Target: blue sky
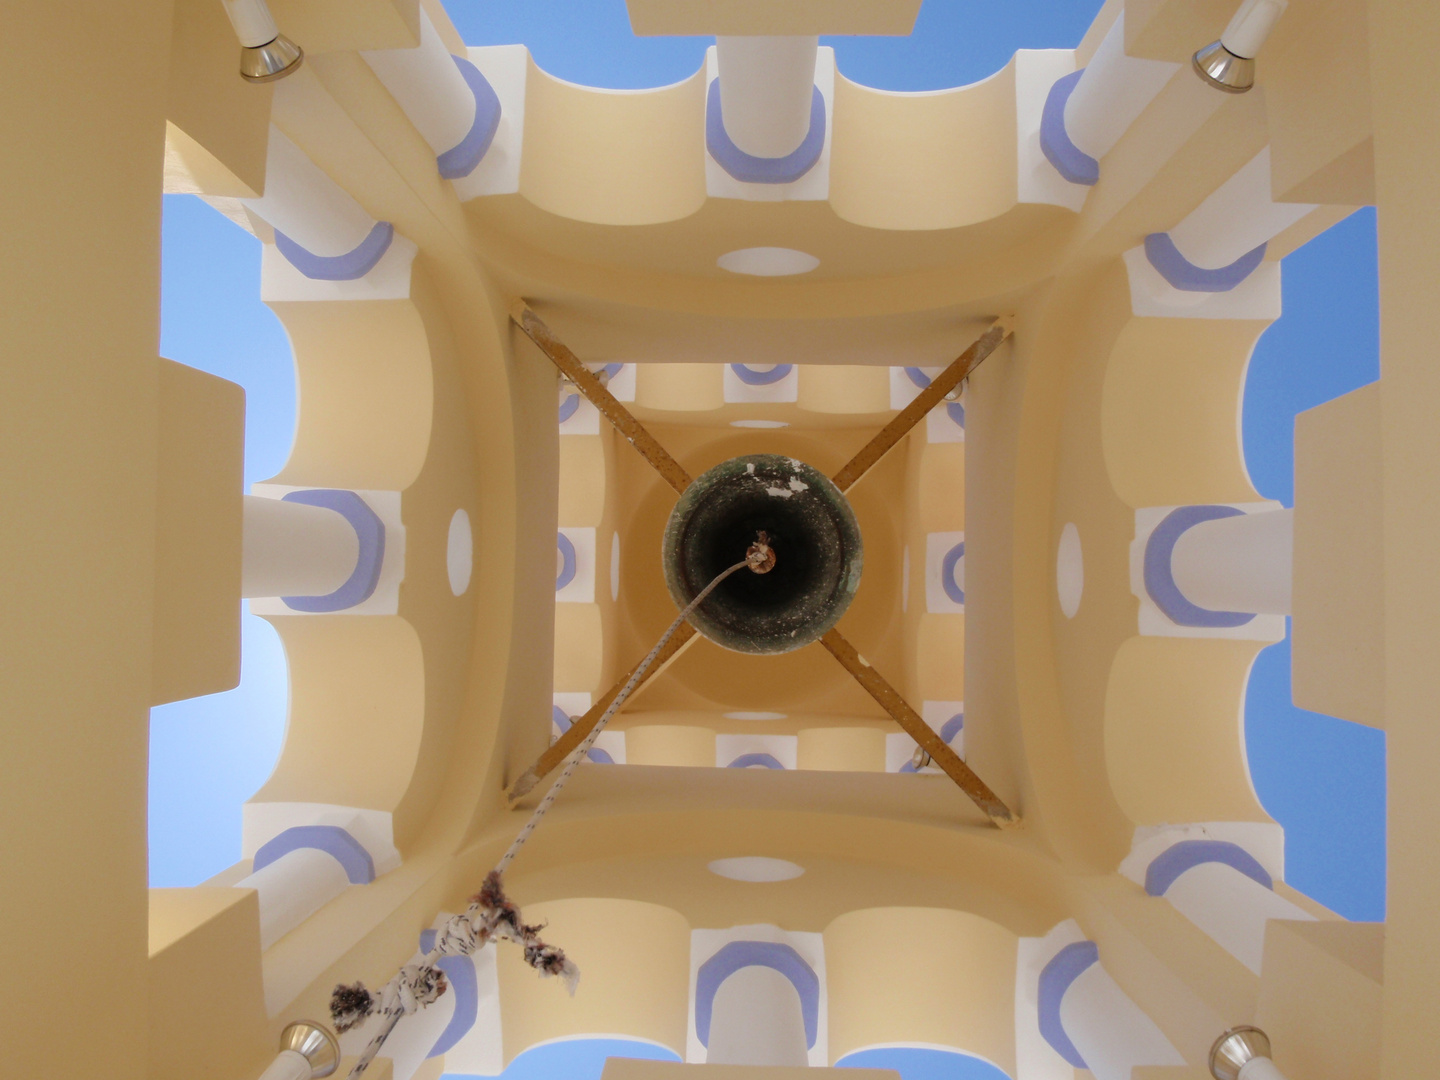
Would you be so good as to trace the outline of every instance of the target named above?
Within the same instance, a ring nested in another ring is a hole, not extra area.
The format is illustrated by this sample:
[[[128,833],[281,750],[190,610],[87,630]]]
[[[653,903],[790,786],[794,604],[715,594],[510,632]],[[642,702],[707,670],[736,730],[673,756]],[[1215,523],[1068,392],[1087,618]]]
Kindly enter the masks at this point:
[[[1098,0],[925,0],[910,37],[822,37],[822,44],[835,47],[840,73],[862,84],[895,91],[931,90],[964,85],[984,78],[1003,67],[1018,48],[1074,48],[1102,5]],[[633,89],[667,85],[695,74],[713,37],[635,37],[631,32],[624,0],[445,0],[445,8],[468,45],[527,44],[540,68],[567,81],[616,89]]]
[[[1268,811],[1286,827],[1289,882],[1351,919],[1379,919],[1384,912],[1384,733],[1295,709],[1289,699],[1289,640],[1261,652],[1252,675],[1245,716],[1246,744],[1257,792]],[[268,623],[246,614],[243,623],[243,683],[237,691],[153,709],[151,744],[151,883],[157,885],[194,885],[239,859],[239,806],[267,777],[283,740],[286,691],[283,650]],[[1284,260],[1284,315],[1261,339],[1249,368],[1242,425],[1247,464],[1262,495],[1292,503],[1293,414],[1379,377],[1374,212],[1362,211]],[[295,421],[294,363],[282,327],[258,298],[259,242],[191,196],[165,197],[162,327],[162,354],[240,383],[247,393],[246,483],[275,474],[287,456]],[[972,82],[999,70],[1016,48],[1074,47],[1099,6],[1098,1],[1032,0],[926,0],[912,38],[829,38],[845,76],[892,91],[937,89]],[[661,85],[689,76],[699,67],[708,39],[638,39],[630,35],[623,0],[447,0],[452,17],[469,44],[527,43],[543,68],[566,80],[621,89]],[[557,1043],[563,1049],[522,1055],[507,1072],[507,1080],[597,1076],[606,1048]],[[902,1064],[903,1080],[989,1080],[976,1063],[909,1055]]]

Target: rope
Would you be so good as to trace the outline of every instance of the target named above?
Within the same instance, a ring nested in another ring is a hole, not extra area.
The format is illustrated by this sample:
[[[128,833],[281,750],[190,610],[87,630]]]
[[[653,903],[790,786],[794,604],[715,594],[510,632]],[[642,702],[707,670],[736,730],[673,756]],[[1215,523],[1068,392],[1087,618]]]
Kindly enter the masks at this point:
[[[715,577],[680,613],[642,662],[638,665],[612,703],[601,716],[589,734],[569,756],[559,776],[535,809],[526,823],[497,864],[495,872],[503,874],[553,804],[579,763],[583,760],[597,738],[643,677],[656,657],[677,630],[714,589],[732,574],[751,565],[755,555],[747,555],[746,559],[733,565]]]
[[[564,768],[470,903],[465,913],[451,917],[437,933],[434,947],[417,963],[405,965],[376,995],[359,983],[335,986],[331,1002],[332,1019],[341,1034],[359,1025],[370,1016],[380,1015],[381,1023],[348,1075],[347,1080],[357,1080],[368,1068],[400,1020],[433,1002],[446,991],[446,979],[436,964],[446,956],[470,955],[492,940],[509,940],[524,946],[525,961],[543,976],[561,976],[573,996],[580,972],[561,949],[544,943],[537,934],[542,927],[524,925],[519,909],[504,893],[501,877],[555,801],[576,767],[614,714],[619,710],[671,637],[699,605],[728,577],[746,566],[756,573],[768,573],[776,560],[765,533],[760,534],[743,559],[719,574],[686,606],[633,673],[585,739],[568,757]]]

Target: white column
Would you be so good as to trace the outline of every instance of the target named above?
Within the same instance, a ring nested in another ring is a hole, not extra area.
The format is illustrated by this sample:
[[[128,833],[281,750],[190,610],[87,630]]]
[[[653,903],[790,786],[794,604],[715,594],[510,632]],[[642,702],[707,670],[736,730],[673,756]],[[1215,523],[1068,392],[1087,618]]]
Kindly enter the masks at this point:
[[[721,110],[726,134],[740,151],[759,158],[783,158],[798,149],[809,131],[818,44],[818,36],[716,36]]]
[[[295,596],[325,596],[337,590],[353,573],[359,557],[359,539],[352,524],[339,512],[321,507],[254,496],[244,496],[243,517],[242,597]]]
[[[241,200],[265,221],[314,256],[333,257],[350,253],[366,239],[377,223],[350,195],[317,166],[279,129],[272,125],[269,134],[264,195],[257,199]]]
[[[309,1061],[297,1051],[287,1049],[279,1052],[274,1060],[258,1080],[310,1080],[312,1069]]]
[[[1077,148],[1096,160],[1104,157],[1179,67],[1172,63],[1134,58],[1125,53],[1123,11],[1105,37],[1081,76],[1065,105],[1064,118],[1066,133]]]
[[[1175,543],[1171,560],[1171,574],[1176,585],[1189,602],[1207,610],[1267,614],[1289,614],[1291,610],[1293,547],[1293,509],[1280,509],[1205,521],[1186,530]]]
[[[1129,1080],[1135,1067],[1147,1065],[1184,1065],[1184,1059],[1149,1017],[1125,993],[1098,962],[1079,974],[1071,985],[1060,1005],[1061,1021],[1065,1031],[1096,1080]]]
[[[1218,269],[1229,265],[1255,248],[1268,241],[1315,209],[1313,204],[1275,202],[1271,196],[1270,150],[1268,146],[1217,189],[1168,234],[1179,252],[1193,265],[1207,269]]]
[[[362,56],[437,155],[455,147],[468,135],[475,118],[475,99],[424,8],[420,12],[420,44],[417,48],[362,52]]]
[[[326,852],[311,848],[301,848],[287,853],[260,870],[235,883],[236,887],[257,889],[259,895],[261,948],[266,949],[324,905],[345,891],[349,884],[346,872],[337,859]]]
[[[768,967],[752,966],[742,968],[724,980],[714,996],[706,1059],[706,1064],[718,1064],[802,1067],[808,1065],[806,1038],[798,991],[784,975]]]

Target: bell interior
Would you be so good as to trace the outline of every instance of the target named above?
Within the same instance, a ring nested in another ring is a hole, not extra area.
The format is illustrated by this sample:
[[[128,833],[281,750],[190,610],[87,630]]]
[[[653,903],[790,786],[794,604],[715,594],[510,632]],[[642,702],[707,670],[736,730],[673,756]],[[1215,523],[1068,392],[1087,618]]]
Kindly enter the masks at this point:
[[[863,563],[859,528],[847,499],[824,475],[804,463],[777,455],[749,455],[722,463],[695,480],[676,505],[665,533],[664,558],[667,584],[677,605],[687,605],[714,577],[743,558],[762,530],[776,555],[775,568],[761,575],[744,569],[730,576],[696,609],[691,621],[706,637],[738,652],[783,653],[814,641],[837,621],[853,598]]]

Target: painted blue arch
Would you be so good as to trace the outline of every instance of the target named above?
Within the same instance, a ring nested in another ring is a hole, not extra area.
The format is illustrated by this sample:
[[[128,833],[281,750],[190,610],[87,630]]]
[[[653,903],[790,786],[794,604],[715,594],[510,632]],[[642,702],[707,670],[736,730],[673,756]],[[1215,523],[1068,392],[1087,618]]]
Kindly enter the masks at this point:
[[[482,73],[468,59],[451,56],[472,95],[475,105],[475,112],[471,127],[459,144],[437,156],[437,168],[442,178],[453,180],[467,176],[478,166],[492,144],[502,113],[501,103],[494,89]]]
[[[478,1015],[478,979],[472,956],[447,956],[439,960],[436,966],[445,974],[455,1003],[451,1018],[426,1056],[431,1059],[452,1049],[473,1027]],[[437,930],[427,929],[420,933],[419,949],[423,953],[429,953],[434,946]]]
[[[1202,292],[1224,292],[1232,290],[1247,278],[1258,267],[1266,252],[1267,245],[1263,243],[1224,267],[1213,269],[1204,268],[1191,263],[1178,249],[1168,233],[1152,233],[1145,238],[1144,247],[1147,259],[1155,270],[1173,287],[1181,291]]]
[[[920,368],[916,366],[906,366],[904,369],[905,373],[913,385],[923,390],[929,386],[933,380]]]
[[[558,417],[559,423],[563,423],[570,419],[578,410],[580,402],[580,395],[576,393],[568,396],[559,405]]]
[[[963,588],[957,578],[957,569],[963,573],[962,562],[966,546],[962,540],[948,551],[942,561],[940,576],[942,588],[948,598],[953,602],[962,605],[966,602]]]
[[[1224,505],[1196,505],[1180,507],[1168,514],[1152,532],[1146,543],[1143,564],[1144,583],[1148,595],[1165,616],[1178,625],[1196,627],[1229,628],[1241,626],[1255,619],[1254,613],[1215,611],[1199,607],[1183,595],[1173,578],[1171,563],[1174,548],[1183,533],[1201,522],[1242,515],[1243,511]]]
[[[557,533],[557,548],[562,560],[561,566],[557,574],[556,585],[557,592],[564,588],[572,582],[576,575],[576,553],[573,543],[562,533]]]
[[[276,247],[287,260],[306,277],[316,280],[346,281],[362,278],[379,262],[391,245],[394,235],[393,225],[388,222],[378,222],[361,242],[351,251],[335,256],[323,256],[315,255],[277,229],[274,232]]]
[[[1181,875],[1196,866],[1207,863],[1218,863],[1230,866],[1268,889],[1273,889],[1272,877],[1249,852],[1232,842],[1212,840],[1185,840],[1172,845],[1153,860],[1147,869],[1145,887],[1147,894],[1162,897]]]
[[[1041,1035],[1057,1053],[1075,1068],[1089,1068],[1066,1032],[1061,1019],[1060,1008],[1065,994],[1076,978],[1098,961],[1098,946],[1093,941],[1082,941],[1063,947],[1042,969],[1038,982],[1038,1024]]]
[[[945,743],[949,744],[963,731],[964,717],[963,712],[954,715],[942,725],[939,734]]]
[[[784,765],[771,754],[763,752],[753,752],[738,755],[726,768],[747,768],[757,766],[769,769],[784,770]]]
[[[818,87],[813,87],[809,128],[799,147],[785,157],[765,158],[749,155],[734,144],[724,127],[718,78],[711,80],[707,96],[706,123],[706,144],[711,157],[730,175],[740,182],[774,184],[790,183],[801,178],[818,162],[824,146],[826,127],[826,110],[824,98]]]
[[[790,374],[794,366],[790,364],[776,364],[768,371],[759,371],[740,363],[731,363],[731,368],[735,375],[745,384],[755,386],[770,385],[781,381]]]
[[[771,942],[751,941],[732,941],[723,946],[699,967],[696,984],[696,1032],[702,1045],[708,1046],[714,999],[721,984],[731,975],[745,967],[760,966],[771,968],[788,979],[799,995],[807,1045],[810,1049],[815,1046],[818,1033],[819,979],[812,967],[789,945]]]
[[[1068,182],[1093,187],[1099,180],[1099,162],[1075,146],[1066,129],[1064,115],[1068,100],[1084,73],[1083,68],[1058,79],[1052,86],[1043,105],[1040,132],[1040,145],[1045,157]]]
[[[295,850],[312,849],[323,851],[335,858],[345,870],[348,880],[353,884],[368,884],[376,878],[373,860],[369,852],[345,829],[332,825],[307,825],[288,828],[260,847],[253,858],[252,872],[260,870]]]
[[[358,542],[358,553],[355,567],[348,579],[334,592],[320,596],[284,596],[282,601],[293,610],[320,613],[343,611],[364,602],[374,593],[383,567],[385,548],[385,525],[368,504],[355,492],[342,489],[313,489],[288,492],[281,500],[330,509],[341,514],[355,531]]]

